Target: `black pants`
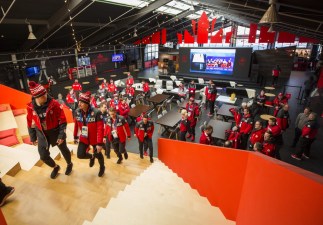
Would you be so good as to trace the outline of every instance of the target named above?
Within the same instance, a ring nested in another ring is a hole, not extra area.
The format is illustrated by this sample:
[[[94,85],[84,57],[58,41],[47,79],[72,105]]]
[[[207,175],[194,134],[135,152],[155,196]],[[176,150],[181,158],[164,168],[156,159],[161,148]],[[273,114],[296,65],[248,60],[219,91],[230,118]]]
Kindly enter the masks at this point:
[[[249,134],[241,134],[241,145],[240,149],[246,150],[247,149],[247,145],[249,136]]]
[[[189,131],[188,129],[189,134],[193,135],[194,137],[195,135],[195,129],[196,125],[194,126],[190,126]]]
[[[139,146],[139,151],[141,156],[143,155],[143,151],[149,149],[149,155],[151,159],[153,156],[153,146],[152,139],[147,137],[145,137],[142,143],[138,138]]]
[[[211,101],[209,100],[210,114],[214,114],[214,111],[215,101]]]
[[[297,126],[295,129],[294,139],[292,145],[294,147],[295,147],[297,143],[301,136],[302,131]]]
[[[309,157],[310,155],[310,150],[311,146],[315,139],[311,139],[302,137],[300,139],[300,147],[296,152],[297,157],[299,157],[300,158],[304,152],[304,156],[305,155]]]
[[[7,188],[7,187],[2,181],[0,177],[0,201],[4,196],[6,192]]]
[[[106,138],[106,142],[104,146],[103,144],[103,149],[105,150],[105,154],[106,156],[110,156],[111,148],[111,144],[109,140],[107,139],[109,138]]]
[[[81,142],[80,141],[78,146],[77,153],[77,157],[80,159],[88,159],[92,158],[92,154],[91,154],[87,152],[89,145]],[[95,158],[97,158],[99,163],[100,167],[103,167],[104,165],[104,158],[101,152],[98,153],[96,149],[96,145],[93,145],[93,153]]]
[[[36,129],[37,138],[38,142],[38,150],[40,157],[41,160],[47,165],[51,167],[55,167],[56,164],[54,160],[50,157],[50,153],[49,149],[50,147],[49,140],[50,138],[42,134],[42,132]],[[67,146],[66,141],[65,139],[64,142],[62,144],[58,145],[58,147],[64,158],[67,164],[70,164],[71,162],[71,153]]]
[[[119,159],[123,159],[122,154],[126,154],[127,153],[125,148],[125,144],[127,143],[123,142],[123,143],[119,141],[114,141],[116,140],[112,141],[112,145],[116,154],[117,155]]]
[[[278,76],[273,76],[272,83],[272,85],[277,85],[278,83]]]
[[[186,135],[187,131],[183,132],[184,131],[180,131],[179,134],[179,140],[184,141],[186,141]]]

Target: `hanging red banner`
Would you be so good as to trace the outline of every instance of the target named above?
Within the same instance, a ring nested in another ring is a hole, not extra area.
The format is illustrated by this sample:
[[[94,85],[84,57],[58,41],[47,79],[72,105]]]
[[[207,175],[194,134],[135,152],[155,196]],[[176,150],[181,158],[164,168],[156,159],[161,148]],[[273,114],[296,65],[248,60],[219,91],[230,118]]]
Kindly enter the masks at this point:
[[[165,44],[167,41],[167,39],[166,34],[167,36],[166,32],[167,32],[165,28],[163,29],[162,29],[161,33],[162,37],[161,38],[161,44]]]
[[[217,20],[215,17],[212,21],[211,26],[211,34],[214,30],[214,27],[216,23],[216,19]]]
[[[295,35],[288,32],[286,32],[280,31],[278,37],[277,42],[280,43],[294,43],[295,41],[295,37],[296,37]]]
[[[213,43],[222,43],[223,33],[223,28],[220,28],[217,33],[213,36],[211,38],[210,42]]]
[[[141,43],[144,44],[150,44],[151,43],[150,36],[147,36],[143,38]]]
[[[268,32],[269,27],[262,26],[260,29],[259,42],[260,43],[274,43],[275,36],[275,32]]]
[[[231,43],[231,39],[232,35],[233,32],[231,30],[230,32],[226,32],[225,43]]]
[[[192,20],[192,27],[193,35],[196,35],[196,21],[194,20]]]
[[[255,43],[256,39],[257,28],[257,24],[251,23],[250,26],[250,28],[248,42],[251,43]]]
[[[141,44],[141,40],[138,40],[136,41],[132,44],[137,45]]]
[[[316,39],[309,38],[305,37],[299,37],[299,43],[318,43],[320,42]]]
[[[182,44],[183,40],[183,35],[179,33],[177,33],[178,43],[178,44]]]
[[[152,44],[160,44],[160,31],[153,33],[152,36]]]
[[[184,43],[186,43],[193,44],[194,42],[194,38],[185,28],[184,33]]]
[[[209,21],[207,16],[205,12],[203,12],[198,22],[197,42],[197,43],[201,44],[204,43],[208,43],[208,35]]]

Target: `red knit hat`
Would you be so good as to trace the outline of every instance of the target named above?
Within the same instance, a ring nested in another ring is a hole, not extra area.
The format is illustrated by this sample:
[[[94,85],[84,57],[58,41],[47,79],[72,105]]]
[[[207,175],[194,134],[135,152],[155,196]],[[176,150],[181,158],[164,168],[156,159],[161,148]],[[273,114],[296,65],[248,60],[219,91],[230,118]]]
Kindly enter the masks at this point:
[[[33,97],[37,98],[47,93],[46,89],[41,85],[33,81],[30,81],[29,84],[29,88],[31,93]]]
[[[79,97],[79,101],[81,101],[89,105],[90,105],[91,93],[92,92],[88,91],[84,93],[80,93]]]

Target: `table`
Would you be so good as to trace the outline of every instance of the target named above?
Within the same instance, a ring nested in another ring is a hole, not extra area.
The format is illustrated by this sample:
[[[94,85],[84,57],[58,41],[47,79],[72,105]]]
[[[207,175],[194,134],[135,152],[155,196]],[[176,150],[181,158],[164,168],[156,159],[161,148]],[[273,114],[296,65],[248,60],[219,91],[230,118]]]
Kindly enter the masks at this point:
[[[225,121],[211,119],[207,124],[213,127],[213,130],[212,137],[224,140],[226,139],[225,134],[225,130],[227,130],[231,129],[232,123],[228,122],[223,122]]]
[[[106,79],[101,77],[99,78],[98,79],[98,80],[102,80]]]
[[[71,89],[73,87],[71,86],[65,86],[64,89]]]
[[[91,83],[89,81],[85,81],[81,83],[85,85]]]
[[[219,95],[216,99],[216,101],[222,102],[230,104],[235,104],[235,103],[237,99],[236,97],[233,101],[231,101],[229,96],[227,96]]]
[[[182,116],[181,115],[177,110],[174,110],[169,112],[160,118],[155,121],[156,124],[158,124],[164,128],[162,135],[167,132],[169,132],[169,129],[174,128],[175,128],[180,121]]]
[[[186,100],[180,103],[179,106],[181,108],[186,108],[186,104],[188,103],[188,99],[186,99]],[[201,104],[201,100],[195,100],[194,102],[199,105]]]
[[[157,105],[160,104],[168,98],[169,98],[169,95],[160,94],[156,94],[156,95],[148,99],[147,100],[147,101],[152,103],[154,106],[155,109]]]
[[[262,119],[267,121],[271,118],[276,118],[274,116],[266,114],[263,114],[259,117]]]
[[[110,77],[116,77],[118,75],[110,75]]]
[[[272,93],[265,93],[264,95],[268,97],[275,97],[276,95]]]
[[[232,118],[234,117],[232,113],[229,110],[232,108],[236,108],[238,107],[227,104],[222,104],[222,105],[217,112],[217,115],[221,115],[225,117],[232,117]]]
[[[134,123],[137,117],[138,117],[144,112],[146,112],[153,108],[152,107],[148,105],[137,105],[133,108],[131,108],[128,114],[129,118],[130,116],[131,122],[132,123]]]
[[[273,87],[267,86],[265,87],[264,88],[264,89],[269,90],[275,90],[275,88]]]

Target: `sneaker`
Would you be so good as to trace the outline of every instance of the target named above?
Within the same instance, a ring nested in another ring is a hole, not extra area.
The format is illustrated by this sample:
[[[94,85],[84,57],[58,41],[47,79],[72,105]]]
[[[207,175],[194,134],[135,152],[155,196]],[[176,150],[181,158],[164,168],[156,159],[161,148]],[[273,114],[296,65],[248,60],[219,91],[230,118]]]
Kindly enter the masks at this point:
[[[73,165],[72,161],[69,165],[68,163],[65,173],[65,175],[70,175],[71,171],[72,172]]]
[[[124,158],[119,158],[117,162],[117,164],[121,164],[123,159]]]
[[[311,158],[303,153],[302,156],[307,159]]]
[[[300,161],[302,159],[297,156],[298,155],[293,154],[290,156],[295,159]]]
[[[98,176],[101,177],[104,175],[105,170],[105,166],[100,166],[100,170],[99,171]]]
[[[93,154],[92,158],[90,158],[89,167],[93,167],[95,162],[95,158]]]
[[[52,178],[50,179],[55,179],[58,175],[59,169],[60,171],[60,166],[58,165],[56,165],[56,168],[55,166],[50,176]]]
[[[150,162],[153,163],[154,161],[152,157],[150,157]]]
[[[126,151],[124,154],[124,158],[127,160],[128,159],[128,155]]]
[[[190,138],[191,136],[191,134],[187,134],[186,138]]]
[[[142,154],[140,154],[140,158],[143,159],[144,158]]]
[[[7,188],[6,186],[6,190],[3,197],[2,198],[1,200],[0,198],[0,207],[4,205],[7,198],[13,194],[15,190],[15,188],[13,187],[8,186]]]
[[[147,151],[144,151],[144,156],[148,156],[148,155]]]

